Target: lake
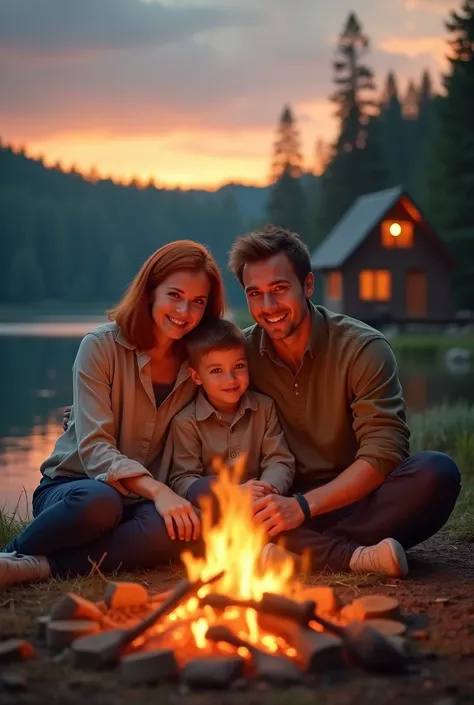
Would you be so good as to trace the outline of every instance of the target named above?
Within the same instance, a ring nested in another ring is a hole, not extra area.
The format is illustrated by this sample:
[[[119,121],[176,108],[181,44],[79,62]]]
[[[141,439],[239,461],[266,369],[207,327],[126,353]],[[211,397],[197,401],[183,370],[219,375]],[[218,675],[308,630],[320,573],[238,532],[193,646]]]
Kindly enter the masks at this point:
[[[0,506],[11,512],[19,501],[19,510],[23,516],[27,513],[31,494],[40,479],[39,467],[44,458],[50,453],[61,430],[62,408],[72,401],[72,366],[81,337],[101,322],[101,320],[66,320],[53,322],[23,323],[0,323]],[[401,375],[409,410],[421,411],[444,401],[454,402],[464,400],[474,403],[474,366],[468,365],[447,366],[444,361],[429,365],[426,361],[400,360]]]

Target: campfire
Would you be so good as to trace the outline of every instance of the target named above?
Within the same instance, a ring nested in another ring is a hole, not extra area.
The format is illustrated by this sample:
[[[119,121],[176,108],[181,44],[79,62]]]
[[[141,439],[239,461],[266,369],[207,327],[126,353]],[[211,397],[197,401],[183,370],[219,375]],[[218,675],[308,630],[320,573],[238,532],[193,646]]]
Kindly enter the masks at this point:
[[[64,595],[49,614],[38,619],[38,634],[53,653],[66,649],[76,668],[94,669],[118,667],[127,683],[138,684],[177,679],[191,687],[228,687],[236,680],[262,680],[276,684],[302,683],[309,676],[330,670],[355,667],[381,672],[405,669],[410,660],[407,648],[406,629],[396,600],[383,596],[365,596],[345,605],[332,588],[324,585],[307,587],[288,557],[272,565],[262,565],[261,552],[267,541],[264,530],[254,523],[251,496],[238,484],[243,461],[230,468],[220,465],[214,491],[219,509],[217,521],[210,499],[202,504],[202,528],[205,550],[201,557],[186,551],[182,556],[187,575],[169,592],[151,596],[139,583],[108,583],[102,603],[93,603],[72,593]]]

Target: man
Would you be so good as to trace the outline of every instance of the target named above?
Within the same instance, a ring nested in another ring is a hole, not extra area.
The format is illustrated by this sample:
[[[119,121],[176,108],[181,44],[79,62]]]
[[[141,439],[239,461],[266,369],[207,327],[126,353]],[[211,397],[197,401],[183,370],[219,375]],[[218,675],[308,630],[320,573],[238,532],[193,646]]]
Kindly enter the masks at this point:
[[[257,520],[263,523],[270,537],[284,537],[286,549],[299,555],[309,551],[312,568],[373,572],[402,577],[408,572],[405,550],[429,538],[445,524],[453,509],[460,490],[460,477],[455,462],[445,454],[427,451],[414,455],[409,454],[409,432],[396,360],[388,342],[381,333],[357,320],[312,304],[314,281],[308,249],[296,234],[271,226],[238,238],[230,253],[229,266],[245,289],[249,310],[256,323],[246,334],[252,386],[274,399],[289,446],[297,465],[293,496],[265,496],[255,506]],[[277,546],[270,544],[268,556],[280,552]]]

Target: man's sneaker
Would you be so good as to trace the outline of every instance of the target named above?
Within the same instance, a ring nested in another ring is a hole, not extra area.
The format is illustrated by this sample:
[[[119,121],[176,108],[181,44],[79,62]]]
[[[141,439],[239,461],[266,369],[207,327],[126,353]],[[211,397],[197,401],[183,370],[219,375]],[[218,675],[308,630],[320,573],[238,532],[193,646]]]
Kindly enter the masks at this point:
[[[51,572],[48,560],[43,556],[30,556],[14,553],[0,553],[0,587],[27,582],[42,580],[50,577]]]
[[[349,566],[351,571],[356,572],[379,573],[395,577],[405,577],[408,573],[408,568],[407,559],[403,548],[399,542],[392,538],[387,538],[373,546],[366,547],[362,546],[357,548],[352,555]]]

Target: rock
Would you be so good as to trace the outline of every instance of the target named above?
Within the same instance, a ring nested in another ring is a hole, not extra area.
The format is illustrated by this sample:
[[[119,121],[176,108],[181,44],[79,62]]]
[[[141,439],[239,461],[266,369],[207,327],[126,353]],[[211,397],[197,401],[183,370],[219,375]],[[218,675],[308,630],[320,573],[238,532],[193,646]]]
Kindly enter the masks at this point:
[[[22,676],[18,674],[8,673],[4,673],[0,678],[0,684],[5,691],[15,693],[28,691],[28,683],[26,679]]]
[[[91,620],[99,622],[103,619],[103,613],[96,604],[74,593],[67,593],[54,605],[50,613],[51,619],[55,621],[72,620]]]
[[[0,664],[4,664],[19,661],[29,660],[35,656],[35,650],[29,642],[21,639],[10,639],[0,643]]]
[[[42,643],[46,641],[47,631],[47,627],[51,619],[49,615],[44,615],[37,618],[36,623],[36,638]]]
[[[357,621],[378,618],[395,618],[399,616],[400,610],[399,602],[394,598],[382,595],[368,595],[356,599],[352,602],[351,607],[352,619]]]
[[[119,609],[127,607],[133,607],[145,605],[149,602],[149,594],[147,589],[138,583],[128,582],[118,582],[116,583],[109,583],[105,595],[104,599],[106,606],[110,609]]]
[[[124,632],[121,628],[84,636],[72,642],[71,648],[73,656],[73,663],[76,668],[93,669],[99,669],[105,667],[112,667],[117,663],[125,649],[122,647],[122,639]]]
[[[49,649],[53,651],[58,651],[70,646],[74,640],[79,637],[96,633],[100,631],[100,627],[95,621],[87,620],[59,620],[57,621],[50,621],[47,627],[46,643]]]
[[[302,675],[294,662],[283,656],[267,653],[253,648],[251,653],[255,668],[255,679],[275,685],[292,685],[302,683]]]
[[[365,623],[369,625],[378,631],[386,636],[399,636],[403,635],[407,631],[407,627],[404,623],[397,621],[389,619],[379,618],[365,619]]]
[[[202,657],[194,659],[188,662],[181,674],[181,679],[184,684],[192,688],[227,689],[232,683],[243,675],[244,665],[244,659],[238,656],[227,657],[225,656],[213,656],[209,657]]]
[[[304,590],[299,597],[302,600],[311,600],[317,603],[317,613],[322,613],[322,615],[333,616],[339,612],[343,606],[333,587],[327,586],[313,586]]]
[[[178,675],[179,669],[173,651],[168,649],[158,649],[151,651],[142,651],[135,653],[128,654],[121,659],[120,668],[121,674],[124,681],[131,685],[138,685],[153,684],[165,680],[174,678]]]

